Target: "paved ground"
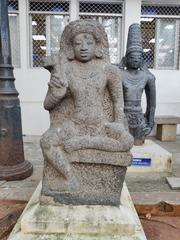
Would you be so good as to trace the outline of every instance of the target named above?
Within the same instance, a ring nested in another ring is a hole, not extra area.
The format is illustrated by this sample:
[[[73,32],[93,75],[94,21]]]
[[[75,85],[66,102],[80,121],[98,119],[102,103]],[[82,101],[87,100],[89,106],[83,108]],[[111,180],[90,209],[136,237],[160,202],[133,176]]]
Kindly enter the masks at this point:
[[[168,173],[128,173],[126,177],[126,182],[132,197],[135,204],[146,204],[151,203],[155,204],[161,201],[165,201],[176,204],[180,202],[180,191],[171,190],[168,185],[166,181],[166,177],[172,174]],[[28,201],[40,180],[42,179],[43,167],[43,159],[41,151],[39,144],[39,137],[32,136],[24,137],[24,142],[25,158],[33,163],[34,169],[33,175],[25,180],[21,181],[8,182],[4,181],[0,181],[0,199],[17,200],[21,200]],[[152,138],[152,140],[159,144],[173,154],[173,170],[172,175],[180,177],[180,136],[178,136],[176,142],[161,142]]]

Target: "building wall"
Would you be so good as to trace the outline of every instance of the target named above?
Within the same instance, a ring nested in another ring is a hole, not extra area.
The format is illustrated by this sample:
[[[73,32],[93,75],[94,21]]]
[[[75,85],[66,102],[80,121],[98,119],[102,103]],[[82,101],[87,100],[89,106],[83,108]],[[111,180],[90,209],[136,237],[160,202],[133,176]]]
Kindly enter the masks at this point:
[[[29,24],[27,12],[27,0],[20,0],[19,8],[20,28],[20,38],[21,60],[21,68],[15,68],[16,87],[20,94],[19,96],[21,102],[22,118],[23,134],[30,135],[40,135],[48,129],[49,123],[49,119],[48,112],[43,109],[43,101],[45,97],[47,90],[47,83],[49,79],[50,75],[46,69],[40,68],[29,68],[29,39],[28,28]],[[163,115],[176,115],[180,117],[180,96],[179,92],[180,86],[180,70],[150,70],[155,74],[156,78],[157,98],[157,106],[156,115],[162,114]],[[141,0],[126,0],[124,6],[124,23],[123,34],[124,36],[122,40],[124,45],[124,53],[125,51],[125,45],[127,37],[128,28],[131,23],[140,21],[140,16]],[[145,99],[142,104],[145,108]],[[178,132],[180,135],[180,128],[178,128]]]

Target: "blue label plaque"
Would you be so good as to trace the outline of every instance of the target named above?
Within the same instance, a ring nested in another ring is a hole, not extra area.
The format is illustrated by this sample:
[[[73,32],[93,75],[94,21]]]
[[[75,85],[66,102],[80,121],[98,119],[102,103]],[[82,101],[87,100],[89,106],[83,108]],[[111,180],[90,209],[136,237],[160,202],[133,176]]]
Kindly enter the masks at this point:
[[[131,166],[145,166],[146,167],[151,166],[151,159],[149,158],[133,158],[133,160]]]

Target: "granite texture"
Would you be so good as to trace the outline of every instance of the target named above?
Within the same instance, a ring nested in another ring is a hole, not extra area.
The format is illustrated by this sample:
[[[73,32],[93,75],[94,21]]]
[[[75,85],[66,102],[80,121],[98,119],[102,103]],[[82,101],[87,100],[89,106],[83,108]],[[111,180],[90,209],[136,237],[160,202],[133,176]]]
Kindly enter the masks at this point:
[[[44,108],[50,112],[50,127],[41,139],[41,146],[45,162],[43,181],[42,195],[53,197],[55,203],[60,203],[78,205],[86,204],[93,205],[118,205],[121,191],[127,166],[131,163],[131,156],[129,152],[133,144],[133,139],[124,123],[123,100],[122,80],[118,68],[110,64],[107,36],[102,25],[97,22],[88,20],[77,20],[66,26],[61,38],[59,55],[49,57],[45,59],[44,64],[45,68],[49,70],[51,74],[47,95],[44,102]]]
[[[143,52],[140,25],[136,23],[130,26],[129,29],[126,54],[123,58],[119,66],[120,69],[122,69],[122,78],[124,97],[124,110],[128,124],[130,132],[134,137],[134,141],[135,145],[143,145],[145,138],[151,131],[153,127],[154,123],[154,119],[156,103],[156,98],[155,77],[147,68],[144,63],[143,58]],[[142,96],[144,91],[145,91],[147,103],[146,111],[144,114],[141,106],[141,102]]]

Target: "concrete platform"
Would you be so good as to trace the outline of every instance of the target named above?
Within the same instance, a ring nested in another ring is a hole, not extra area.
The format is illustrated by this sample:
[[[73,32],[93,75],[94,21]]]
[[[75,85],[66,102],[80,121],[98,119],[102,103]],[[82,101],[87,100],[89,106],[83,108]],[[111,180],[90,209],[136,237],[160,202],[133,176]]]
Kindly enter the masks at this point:
[[[132,166],[128,167],[128,172],[171,172],[172,170],[172,154],[165,149],[159,145],[152,141],[147,139],[143,145],[141,146],[133,146],[131,152],[133,156],[133,162]]]
[[[141,224],[134,207],[126,185],[124,183],[121,199],[122,204],[120,207],[104,206],[70,206],[65,205],[59,206],[46,205],[40,206],[39,201],[39,197],[41,189],[41,185],[39,185],[11,234],[7,240],[146,240]]]

